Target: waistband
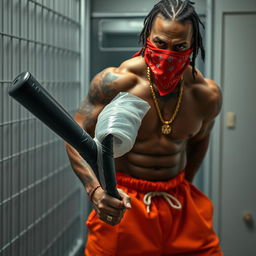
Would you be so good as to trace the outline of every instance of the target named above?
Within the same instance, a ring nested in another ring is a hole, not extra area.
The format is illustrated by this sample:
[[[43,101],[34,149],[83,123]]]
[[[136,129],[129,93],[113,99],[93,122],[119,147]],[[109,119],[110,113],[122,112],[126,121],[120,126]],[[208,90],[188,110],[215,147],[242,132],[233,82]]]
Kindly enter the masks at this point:
[[[178,175],[171,179],[167,181],[151,181],[134,178],[126,174],[119,172],[116,173],[117,184],[124,187],[133,189],[137,191],[143,192],[160,191],[168,191],[176,187],[185,180],[185,174],[183,169]]]

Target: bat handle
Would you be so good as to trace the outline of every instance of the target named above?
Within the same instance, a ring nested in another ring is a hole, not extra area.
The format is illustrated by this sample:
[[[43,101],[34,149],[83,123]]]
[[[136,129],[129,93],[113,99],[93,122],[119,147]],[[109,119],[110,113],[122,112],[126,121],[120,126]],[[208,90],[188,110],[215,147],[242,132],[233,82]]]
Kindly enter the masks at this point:
[[[115,165],[113,155],[113,136],[114,135],[110,134],[106,136],[102,142],[102,146],[103,156],[102,154],[103,162],[103,169],[106,186],[106,190],[108,194],[120,200],[122,200],[121,196],[120,196],[116,187],[116,178]]]

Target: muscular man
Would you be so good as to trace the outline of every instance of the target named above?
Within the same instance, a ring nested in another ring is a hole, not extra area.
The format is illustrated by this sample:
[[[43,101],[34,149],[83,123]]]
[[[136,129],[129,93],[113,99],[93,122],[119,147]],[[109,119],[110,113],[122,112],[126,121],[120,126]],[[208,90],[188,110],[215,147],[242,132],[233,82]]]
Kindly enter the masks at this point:
[[[156,4],[145,20],[144,27],[141,33],[141,40],[144,47],[136,56],[124,62],[118,67],[110,67],[97,74],[92,81],[88,94],[73,118],[93,137],[98,115],[106,105],[120,92],[127,92],[141,98],[149,103],[151,107],[143,119],[134,145],[129,152],[115,160],[117,175],[117,182],[122,200],[110,197],[100,186],[97,179],[88,165],[71,146],[67,144],[67,150],[73,169],[81,180],[92,201],[94,208],[87,221],[89,232],[85,253],[88,256],[109,255],[127,256],[144,255],[148,256],[167,255],[222,255],[217,237],[214,232],[212,225],[212,205],[209,199],[193,186],[191,182],[198,169],[207,150],[210,133],[215,118],[219,113],[221,105],[221,93],[214,81],[204,78],[200,72],[195,67],[195,59],[199,50],[204,58],[204,50],[199,29],[200,20],[194,9],[193,5],[190,1],[174,0],[163,0]]]

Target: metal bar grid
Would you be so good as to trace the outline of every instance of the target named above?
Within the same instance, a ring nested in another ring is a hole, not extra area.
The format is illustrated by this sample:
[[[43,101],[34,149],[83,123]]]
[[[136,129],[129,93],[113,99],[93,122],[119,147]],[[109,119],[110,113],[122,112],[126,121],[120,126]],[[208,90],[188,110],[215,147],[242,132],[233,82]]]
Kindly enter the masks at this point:
[[[26,227],[26,229],[22,230],[19,234],[10,241],[2,248],[0,252],[4,251],[14,243],[21,237],[25,235],[33,229],[47,218],[55,211],[64,204],[69,204],[68,202],[73,195],[78,193],[80,188],[76,188],[64,197],[59,201],[52,207],[45,212],[39,217],[35,220],[34,219],[33,223]],[[54,240],[55,242],[63,232],[63,230],[66,230],[79,216],[79,211],[75,214],[72,213],[71,217],[71,221],[69,218],[69,224],[64,226],[58,233],[56,237],[54,237],[52,241],[50,241],[46,248],[43,249],[41,253],[42,254],[50,247],[52,246]],[[71,202],[74,204],[75,200]],[[78,200],[75,198],[74,198],[74,199]]]
[[[82,238],[80,205],[81,201],[81,195],[79,182],[70,169],[69,164],[62,141],[37,119],[7,95],[8,86],[17,74],[28,69],[50,93],[72,114],[78,106],[81,85],[79,72],[81,59],[80,46],[80,0],[42,0],[38,1],[26,0],[1,0],[0,5],[0,109],[0,162],[0,254],[5,256],[14,255],[68,255]]]
[[[16,193],[11,195],[11,197],[4,199],[1,203],[0,201],[0,206],[4,205],[4,204],[8,203],[12,200],[16,199],[19,196],[24,193],[26,193],[30,190],[39,185],[43,182],[47,182],[47,180],[51,178],[55,175],[59,174],[61,172],[66,171],[66,170],[69,166],[69,164],[65,164],[57,169],[53,172],[52,172],[48,175],[43,177],[26,187],[22,189]]]
[[[40,3],[36,1],[30,0],[28,0],[28,1],[37,5],[45,9],[50,12],[51,12],[56,15],[64,19],[64,20],[68,20],[67,21],[72,23],[79,27],[81,26],[79,22],[58,12]]]
[[[53,49],[65,52],[74,54],[79,56],[80,54],[79,52],[69,49],[62,47],[58,47],[58,46],[47,43],[45,43],[38,41],[30,39],[24,38],[25,37],[16,36],[11,34],[7,34],[2,32],[0,32],[0,35],[11,38],[11,39],[15,39],[24,41],[30,43],[36,44],[46,47],[53,48]]]
[[[50,86],[54,86],[58,85],[63,86],[71,86],[69,85],[76,86],[80,86],[80,82],[78,81],[76,82],[72,81],[74,82],[62,81],[40,81],[40,85],[41,84],[44,86],[48,85]],[[9,84],[13,82],[11,81],[1,81],[0,79],[0,83],[7,83]]]

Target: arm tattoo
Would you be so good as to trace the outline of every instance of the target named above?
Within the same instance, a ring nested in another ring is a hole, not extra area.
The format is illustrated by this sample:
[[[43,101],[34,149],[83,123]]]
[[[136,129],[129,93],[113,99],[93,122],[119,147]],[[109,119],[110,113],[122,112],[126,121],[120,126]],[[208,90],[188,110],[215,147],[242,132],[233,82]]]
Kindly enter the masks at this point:
[[[82,101],[82,102],[77,112],[85,116],[85,119],[83,125],[84,129],[86,127],[92,127],[94,126],[96,122],[96,118],[93,114],[94,107],[89,101],[87,97]]]
[[[113,87],[114,82],[119,78],[119,76],[111,73],[112,72],[107,72],[109,73],[103,73],[100,78],[96,79],[96,81],[92,83],[92,86],[89,93],[89,98],[90,102],[95,103],[99,103],[105,105],[109,103],[117,93],[118,91],[114,88]]]
[[[89,115],[92,113],[93,107],[88,101],[88,100],[87,96],[82,102],[80,105],[80,106],[77,112],[81,113],[79,114],[84,114],[88,116]]]
[[[103,78],[103,83],[107,84],[111,84],[111,83],[119,78],[119,76],[110,72],[108,72]]]
[[[120,77],[110,72],[104,73],[98,75],[92,83],[87,97],[83,100],[77,112],[85,116],[86,123],[86,127],[92,127],[96,124],[97,117],[94,116],[93,112],[95,108],[95,105],[100,104],[105,105],[109,103],[114,97],[117,93],[118,91],[114,88],[113,87],[114,82]]]

